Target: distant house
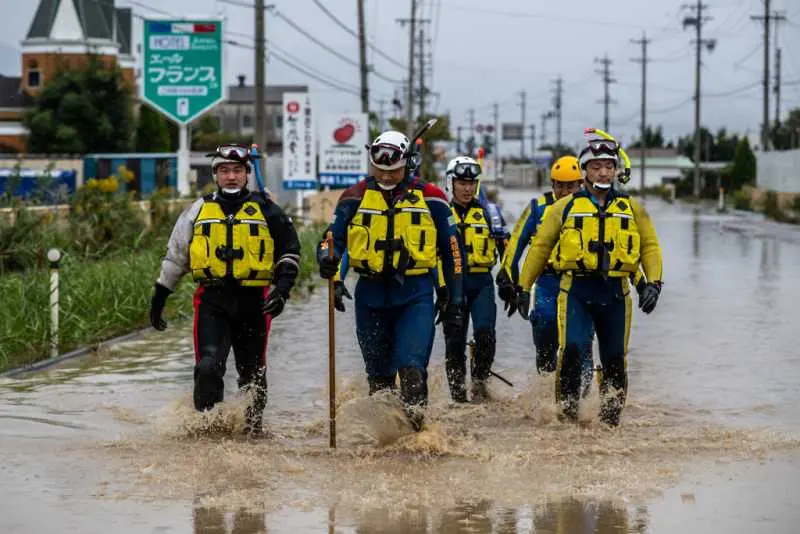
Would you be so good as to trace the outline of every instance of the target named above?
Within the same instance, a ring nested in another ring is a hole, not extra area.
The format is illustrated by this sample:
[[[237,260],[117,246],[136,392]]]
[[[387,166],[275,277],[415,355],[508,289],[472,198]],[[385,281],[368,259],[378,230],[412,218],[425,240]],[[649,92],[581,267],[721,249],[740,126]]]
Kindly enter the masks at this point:
[[[682,171],[687,171],[695,168],[692,160],[677,153],[676,149],[654,148],[646,151],[645,155],[646,159],[645,166],[644,184],[645,188],[657,187],[679,181],[682,177]],[[637,190],[641,188],[641,156],[642,150],[637,148],[626,149],[631,161],[631,178],[628,189]]]
[[[245,84],[245,75],[238,75],[238,84],[228,86],[228,98],[212,111],[212,115],[218,118],[222,132],[244,135],[252,135],[255,130],[255,86]],[[280,152],[282,145],[282,126],[283,113],[282,106],[284,93],[296,92],[303,93],[308,92],[308,85],[266,85],[265,90],[265,112],[267,143],[267,150],[271,152]]]
[[[131,48],[132,26],[132,13],[130,8],[116,8],[113,0],[39,0],[39,4],[25,39],[21,43],[22,49],[20,77],[0,75],[0,152],[12,153],[25,152],[27,132],[22,123],[23,113],[33,105],[34,99],[45,83],[53,78],[59,70],[85,65],[92,55],[105,65],[119,65],[124,78],[134,89],[136,80],[135,63]]]

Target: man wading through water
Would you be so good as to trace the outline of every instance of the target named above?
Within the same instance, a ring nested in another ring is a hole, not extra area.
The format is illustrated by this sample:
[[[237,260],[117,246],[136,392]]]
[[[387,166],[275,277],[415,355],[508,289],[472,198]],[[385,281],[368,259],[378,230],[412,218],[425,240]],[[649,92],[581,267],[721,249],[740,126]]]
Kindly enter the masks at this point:
[[[248,148],[224,144],[214,152],[211,167],[219,190],[196,201],[183,212],[174,226],[152,299],[150,313],[151,323],[158,331],[167,328],[162,314],[167,298],[175,289],[182,276],[190,272],[199,285],[194,296],[194,406],[199,411],[207,411],[223,399],[226,363],[231,347],[234,353],[240,388],[251,391],[252,400],[246,411],[246,434],[261,435],[263,412],[267,403],[266,352],[271,320],[282,312],[299,271],[300,243],[291,219],[267,195],[249,191],[246,186],[251,164]]]

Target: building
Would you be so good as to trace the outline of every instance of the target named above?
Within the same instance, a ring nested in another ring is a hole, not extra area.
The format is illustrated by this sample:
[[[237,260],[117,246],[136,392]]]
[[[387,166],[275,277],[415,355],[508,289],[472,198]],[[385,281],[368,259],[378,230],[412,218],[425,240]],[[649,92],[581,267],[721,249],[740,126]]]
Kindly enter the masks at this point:
[[[683,171],[691,171],[694,167],[692,160],[679,154],[676,149],[660,148],[651,148],[646,151],[646,167],[644,179],[644,188],[653,188],[677,182],[683,177]],[[637,190],[641,188],[641,149],[633,148],[626,150],[631,161],[631,179],[627,188],[631,190]]]
[[[113,0],[39,0],[39,4],[25,39],[21,43],[22,49],[20,77],[0,75],[0,152],[25,152],[27,132],[22,123],[24,112],[33,105],[33,99],[48,80],[53,79],[60,70],[78,67],[87,63],[90,57],[96,57],[103,65],[120,67],[123,77],[135,91],[136,69],[131,45],[132,31],[132,12],[130,8],[116,8]]]
[[[226,133],[233,133],[243,135],[252,135],[255,130],[255,86],[245,84],[245,75],[238,75],[238,85],[232,85],[228,87],[228,98],[211,112],[218,120],[222,131]],[[266,149],[270,152],[280,152],[282,148],[282,121],[283,117],[282,106],[284,93],[296,92],[303,93],[308,92],[308,85],[266,85],[265,90],[265,110],[267,145]]]

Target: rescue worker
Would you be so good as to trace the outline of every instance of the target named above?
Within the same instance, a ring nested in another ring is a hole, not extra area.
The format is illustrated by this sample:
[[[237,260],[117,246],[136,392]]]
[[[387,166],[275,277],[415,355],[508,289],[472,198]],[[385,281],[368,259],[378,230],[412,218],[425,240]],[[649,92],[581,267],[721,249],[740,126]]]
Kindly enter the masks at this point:
[[[457,237],[457,232],[445,194],[433,184],[424,184],[412,176],[415,160],[412,144],[404,134],[390,130],[379,135],[369,147],[370,177],[343,191],[337,204],[332,222],[328,228],[333,238],[333,258],[329,257],[323,236],[318,252],[321,277],[331,279],[338,273],[340,260],[346,249],[349,256],[349,267],[360,275],[354,293],[357,336],[365,363],[370,393],[395,389],[396,374],[400,380],[400,394],[408,418],[415,430],[420,430],[424,422],[424,409],[428,400],[427,370],[434,337],[434,280],[430,273],[437,263],[437,254],[442,257],[449,298],[442,315],[445,324],[454,329],[460,327],[463,315],[460,280],[462,268],[462,256]]]
[[[472,402],[482,402],[488,398],[487,382],[495,355],[496,343],[495,325],[496,319],[496,306],[494,298],[494,283],[491,270],[504,250],[503,239],[493,236],[491,232],[491,219],[477,197],[481,167],[472,157],[460,156],[450,161],[446,167],[445,182],[446,191],[451,198],[451,205],[466,258],[466,274],[462,277],[463,285],[462,293],[465,304],[465,312],[462,326],[456,329],[444,327],[446,350],[446,372],[452,400],[457,403],[467,402],[466,375],[466,348],[468,324],[471,315],[475,345],[474,356],[470,366]]]
[[[614,189],[612,182],[620,167],[619,147],[614,140],[592,139],[579,154],[579,162],[586,188],[553,204],[538,231],[524,264],[520,279],[519,310],[527,316],[530,304],[530,286],[541,277],[550,261],[557,272],[561,274],[558,302],[559,351],[556,372],[556,397],[565,418],[576,421],[582,384],[581,363],[591,350],[592,327],[597,333],[602,371],[600,379],[601,404],[600,420],[611,426],[618,426],[627,395],[627,354],[632,310],[628,277],[642,266],[647,278],[639,295],[639,307],[648,315],[656,306],[662,286],[662,254],[654,226],[647,212],[630,196]]]
[[[550,170],[552,191],[532,200],[516,223],[497,276],[498,294],[510,316],[516,311],[517,289],[519,282],[519,260],[535,235],[549,209],[557,200],[580,190],[583,185],[583,178],[577,157],[572,156],[564,156],[555,161]],[[557,358],[558,340],[556,313],[556,302],[559,290],[559,275],[549,263],[544,272],[537,280],[534,297],[534,306],[529,318],[532,327],[533,339],[536,349],[536,368],[539,373],[547,373],[555,371]],[[583,364],[584,372],[592,373],[591,353],[589,359]]]
[[[246,410],[246,433],[256,435],[262,433],[262,419],[267,400],[266,352],[271,320],[281,314],[299,271],[300,243],[292,221],[266,194],[249,191],[246,186],[252,162],[247,148],[234,145],[222,145],[212,155],[211,169],[219,190],[197,200],[181,213],[172,231],[151,302],[150,319],[154,329],[163,330],[167,327],[161,315],[167,299],[184,275],[190,272],[198,285],[194,295],[194,406],[199,411],[207,411],[223,399],[224,389],[223,377],[229,352],[233,347],[240,388],[252,394],[252,401]]]

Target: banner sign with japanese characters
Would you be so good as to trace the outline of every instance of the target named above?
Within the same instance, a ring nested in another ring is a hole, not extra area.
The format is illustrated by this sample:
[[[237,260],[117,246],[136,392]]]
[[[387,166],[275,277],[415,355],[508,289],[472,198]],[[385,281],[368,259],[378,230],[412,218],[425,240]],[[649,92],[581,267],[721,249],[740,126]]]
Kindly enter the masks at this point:
[[[223,77],[222,22],[218,20],[158,20],[143,20],[144,35],[142,61],[141,98],[179,124],[187,124],[223,100]]]
[[[350,186],[367,177],[369,170],[367,152],[365,146],[368,142],[369,128],[368,115],[364,113],[354,113],[350,114],[326,114],[321,116],[319,121],[320,145],[320,153],[319,170],[320,184],[332,186]]]
[[[317,189],[315,127],[313,119],[311,96],[307,93],[283,93],[283,126],[282,130],[283,150],[283,188],[288,189]]]

